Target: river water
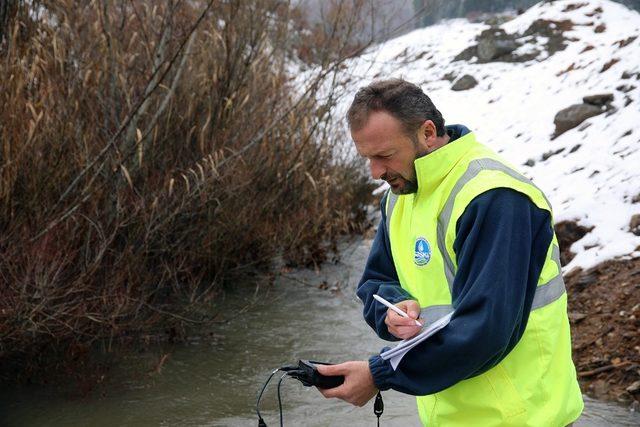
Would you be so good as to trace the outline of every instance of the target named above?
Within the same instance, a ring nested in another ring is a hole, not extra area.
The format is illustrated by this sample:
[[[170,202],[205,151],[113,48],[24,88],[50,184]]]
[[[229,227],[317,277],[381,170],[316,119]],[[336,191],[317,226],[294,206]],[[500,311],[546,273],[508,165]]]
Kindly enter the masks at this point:
[[[74,397],[74,386],[25,386],[0,390],[0,426],[256,426],[255,396],[273,368],[305,359],[328,361],[363,360],[383,347],[385,342],[377,338],[361,318],[361,305],[354,292],[371,241],[360,240],[343,245],[341,262],[324,266],[319,272],[308,270],[290,272],[279,278],[273,286],[263,288],[255,294],[249,290],[229,291],[220,304],[230,321],[206,330],[186,343],[175,346],[156,346],[142,352],[129,354],[110,371],[107,383],[85,397]],[[314,388],[306,388],[291,378],[282,383],[284,426],[376,426],[371,402],[361,409],[336,400],[326,400]],[[640,426],[640,415],[622,407],[585,398],[586,410],[575,426]],[[389,391],[383,393],[385,408],[381,421],[381,426],[419,426],[414,397]],[[261,411],[269,427],[279,425],[276,386],[278,375],[263,396]],[[162,355],[170,353],[159,373],[154,369]],[[245,310],[248,297],[253,303]]]

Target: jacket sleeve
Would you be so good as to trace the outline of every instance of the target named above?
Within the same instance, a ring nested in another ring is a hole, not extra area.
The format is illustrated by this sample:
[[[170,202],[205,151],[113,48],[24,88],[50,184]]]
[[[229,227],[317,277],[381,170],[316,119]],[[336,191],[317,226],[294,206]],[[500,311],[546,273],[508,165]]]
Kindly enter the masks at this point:
[[[454,244],[458,266],[452,289],[453,305],[456,311],[448,325],[407,353],[394,372],[389,362],[376,355],[368,360],[376,386],[382,390],[392,388],[401,392],[416,395],[432,394],[447,388],[462,380],[479,375],[497,364],[513,349],[524,333],[540,273],[553,235],[549,213],[536,207],[526,196],[511,189],[500,188],[483,193],[469,204],[457,224],[457,232]]]
[[[384,208],[387,195],[381,201],[382,217],[377,229],[361,280],[358,285],[356,294],[363,303],[363,314],[366,321],[379,337],[388,341],[396,341],[400,340],[389,332],[384,321],[388,309],[374,299],[372,295],[377,294],[394,304],[401,301],[414,298],[405,290],[401,288],[391,254],[390,244],[386,228],[386,217]]]

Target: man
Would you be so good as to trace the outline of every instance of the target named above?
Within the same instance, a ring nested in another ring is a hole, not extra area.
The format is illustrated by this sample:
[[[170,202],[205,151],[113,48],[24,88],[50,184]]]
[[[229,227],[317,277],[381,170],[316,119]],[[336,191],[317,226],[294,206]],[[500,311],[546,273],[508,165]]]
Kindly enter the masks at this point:
[[[558,242],[553,230],[551,206],[541,191],[487,147],[477,142],[473,133],[461,125],[446,126],[439,111],[419,87],[399,79],[374,82],[358,91],[346,117],[358,153],[368,159],[372,177],[387,181],[391,188],[382,201],[382,218],[356,295],[364,302],[364,318],[381,338],[392,341],[412,337],[420,331],[413,319],[428,324],[453,311],[450,324],[408,352],[395,370],[379,354],[365,360],[318,367],[324,375],[345,375],[345,383],[340,387],[321,391],[325,397],[336,397],[361,407],[380,390],[394,389],[417,397],[419,415],[423,425],[464,426],[567,426],[577,419],[584,407],[572,359],[566,295],[560,267]],[[378,294],[409,314],[409,319],[401,317],[373,299],[373,294]]]

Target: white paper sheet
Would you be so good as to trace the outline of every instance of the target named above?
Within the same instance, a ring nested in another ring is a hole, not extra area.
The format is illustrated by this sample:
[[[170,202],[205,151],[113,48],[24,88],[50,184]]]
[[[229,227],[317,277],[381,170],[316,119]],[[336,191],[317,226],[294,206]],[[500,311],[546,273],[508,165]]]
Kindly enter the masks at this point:
[[[395,370],[406,353],[414,347],[444,327],[450,322],[453,312],[452,312],[437,320],[427,327],[417,335],[414,337],[400,342],[393,348],[381,353],[381,357],[386,360],[389,360],[394,370]]]

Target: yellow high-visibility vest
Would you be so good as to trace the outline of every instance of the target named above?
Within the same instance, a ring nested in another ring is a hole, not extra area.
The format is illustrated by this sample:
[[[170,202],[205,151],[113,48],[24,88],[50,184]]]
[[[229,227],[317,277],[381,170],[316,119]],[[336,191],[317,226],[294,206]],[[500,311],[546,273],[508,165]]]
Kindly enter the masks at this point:
[[[525,331],[519,342],[501,362],[481,375],[461,381],[451,387],[431,395],[416,397],[421,423],[430,426],[565,426],[578,419],[584,406],[571,356],[571,345],[566,293],[562,276],[557,238],[554,233],[540,277]],[[429,323],[454,310],[451,291],[457,268],[456,256],[453,247],[456,236],[456,223],[470,202],[479,195],[494,188],[510,188],[526,195],[539,208],[552,212],[550,204],[541,191],[487,147],[477,142],[472,132],[415,161],[418,183],[418,193],[398,196],[389,192],[386,203],[387,223],[392,255],[401,285],[419,301],[422,317]],[[513,286],[526,286],[523,282]]]

